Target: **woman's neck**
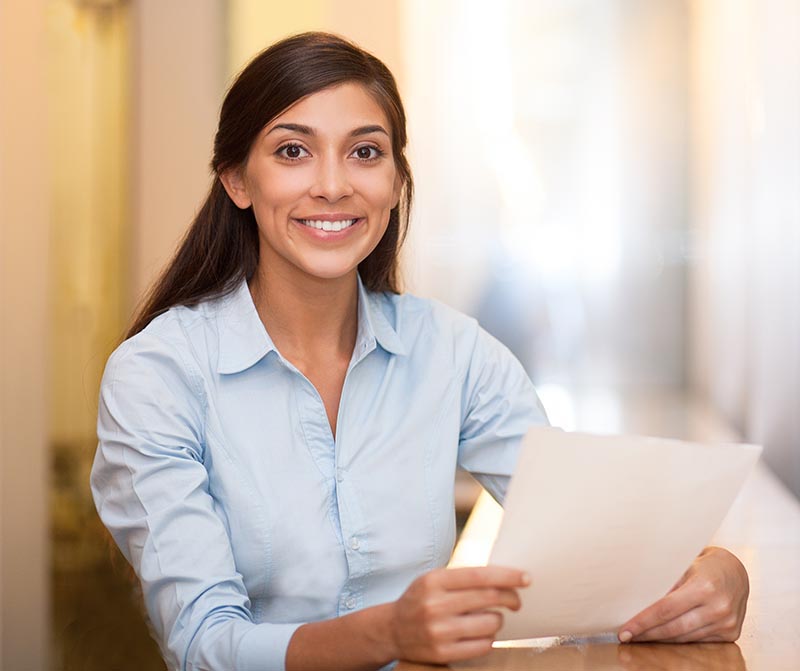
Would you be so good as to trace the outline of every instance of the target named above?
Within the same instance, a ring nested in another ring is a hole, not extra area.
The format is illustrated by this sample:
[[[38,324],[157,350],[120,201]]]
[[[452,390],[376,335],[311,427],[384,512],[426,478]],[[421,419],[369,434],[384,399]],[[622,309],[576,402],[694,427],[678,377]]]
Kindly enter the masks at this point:
[[[289,272],[279,267],[260,267],[249,285],[256,309],[278,351],[294,363],[316,361],[333,356],[349,359],[355,345],[358,322],[358,288],[356,271],[337,279],[321,279],[303,273],[294,268]]]

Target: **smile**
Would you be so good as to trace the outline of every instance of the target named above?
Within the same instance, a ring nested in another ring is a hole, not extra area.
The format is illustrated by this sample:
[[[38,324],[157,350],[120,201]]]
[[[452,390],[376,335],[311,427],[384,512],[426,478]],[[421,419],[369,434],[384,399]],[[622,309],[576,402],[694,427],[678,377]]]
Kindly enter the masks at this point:
[[[354,219],[346,219],[334,221],[328,221],[304,219],[297,219],[297,221],[308,227],[324,231],[330,231],[337,232],[348,228],[360,220],[356,218]]]

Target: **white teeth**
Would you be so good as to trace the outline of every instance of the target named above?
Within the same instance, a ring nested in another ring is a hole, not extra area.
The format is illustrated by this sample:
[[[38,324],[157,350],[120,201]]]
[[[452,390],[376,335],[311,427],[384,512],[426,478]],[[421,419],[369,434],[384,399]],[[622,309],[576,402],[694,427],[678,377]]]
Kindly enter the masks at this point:
[[[330,231],[338,231],[343,230],[354,224],[358,219],[350,219],[348,220],[332,221],[310,220],[298,220],[305,225],[319,230]]]

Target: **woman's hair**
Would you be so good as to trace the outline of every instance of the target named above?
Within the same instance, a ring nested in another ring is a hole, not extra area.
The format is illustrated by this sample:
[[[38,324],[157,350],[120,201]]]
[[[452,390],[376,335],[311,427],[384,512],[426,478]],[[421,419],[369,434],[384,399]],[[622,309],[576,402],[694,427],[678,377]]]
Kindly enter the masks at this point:
[[[391,210],[387,230],[375,248],[358,266],[364,286],[373,291],[399,292],[398,255],[406,233],[413,194],[412,174],[404,152],[407,141],[405,112],[392,74],[380,60],[343,38],[323,32],[308,32],[284,39],[258,54],[239,75],[229,90],[222,104],[211,166],[215,178],[208,195],[170,262],[145,297],[125,337],[131,337],[146,327],[152,319],[175,305],[194,305],[203,300],[229,293],[244,279],[250,280],[257,269],[259,257],[259,235],[252,208],[239,209],[230,198],[218,177],[228,169],[244,165],[252,145],[260,132],[268,123],[302,98],[330,87],[348,82],[360,83],[370,92],[385,114],[391,127],[392,151],[396,168],[403,182],[403,192],[398,206]]]

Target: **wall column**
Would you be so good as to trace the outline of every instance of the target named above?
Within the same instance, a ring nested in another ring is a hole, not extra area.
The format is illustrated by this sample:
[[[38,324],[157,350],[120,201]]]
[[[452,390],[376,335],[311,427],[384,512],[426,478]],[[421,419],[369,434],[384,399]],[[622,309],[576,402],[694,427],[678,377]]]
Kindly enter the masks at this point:
[[[0,0],[0,305],[4,306],[0,329],[0,531],[0,669],[47,670],[49,649],[47,475],[48,358],[49,206],[45,26],[46,0]]]
[[[133,16],[133,143],[131,269],[131,306],[137,302],[171,256],[210,186],[210,161],[219,108],[225,83],[224,59],[225,3],[221,0],[142,0],[131,5]]]

